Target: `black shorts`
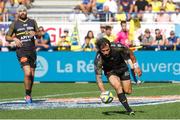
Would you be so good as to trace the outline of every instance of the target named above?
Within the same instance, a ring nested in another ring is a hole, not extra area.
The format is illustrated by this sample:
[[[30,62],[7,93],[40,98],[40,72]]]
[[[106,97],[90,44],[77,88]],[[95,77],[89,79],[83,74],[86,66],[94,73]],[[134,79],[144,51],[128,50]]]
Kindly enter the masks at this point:
[[[17,57],[19,62],[21,66],[22,67],[26,65],[30,65],[31,68],[36,68],[36,60],[37,56],[35,51],[31,52],[23,52],[17,51]]]
[[[106,73],[107,79],[108,77],[108,80],[111,75],[115,75],[119,77],[121,79],[119,80],[125,81],[126,80],[130,80],[130,71],[129,73],[128,68],[123,68],[125,69],[117,70],[112,70]]]

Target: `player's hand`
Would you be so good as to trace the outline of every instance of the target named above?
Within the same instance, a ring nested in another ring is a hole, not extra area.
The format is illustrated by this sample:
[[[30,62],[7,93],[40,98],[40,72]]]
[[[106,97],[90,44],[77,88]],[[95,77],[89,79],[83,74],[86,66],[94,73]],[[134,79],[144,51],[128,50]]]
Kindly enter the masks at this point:
[[[33,31],[28,31],[30,37],[32,37],[36,35],[37,34]]]
[[[138,67],[134,69],[135,74],[136,74],[140,77],[142,74],[142,72],[140,68]]]
[[[104,91],[100,93],[102,94],[100,95],[105,95],[110,91]]]
[[[17,47],[22,47],[23,43],[17,38],[13,38],[13,40],[14,40]]]
[[[47,49],[48,47],[49,49],[49,45],[44,44],[43,47]]]

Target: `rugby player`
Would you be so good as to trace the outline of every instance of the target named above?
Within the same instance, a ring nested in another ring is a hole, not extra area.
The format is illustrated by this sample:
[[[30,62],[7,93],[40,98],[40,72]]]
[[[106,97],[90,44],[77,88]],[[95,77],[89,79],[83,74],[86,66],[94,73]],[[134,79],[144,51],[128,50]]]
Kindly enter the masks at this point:
[[[129,105],[126,97],[125,94],[129,94],[132,93],[132,89],[129,71],[128,72],[128,67],[125,61],[131,61],[135,71],[135,73],[139,75],[140,77],[142,73],[141,70],[136,62],[136,59],[133,53],[133,52],[126,47],[119,47],[120,44],[111,44],[110,41],[105,38],[102,38],[96,42],[97,53],[96,57],[94,61],[95,69],[97,84],[102,94],[106,91],[102,81],[102,71],[103,69],[104,73],[106,76],[111,85],[115,90],[117,94],[117,96],[129,115],[133,115],[135,114],[134,112]]]
[[[8,33],[6,35],[6,40],[10,42],[14,41],[16,44],[16,54],[19,62],[24,72],[24,77],[25,95],[25,102],[28,103],[32,103],[32,99],[31,94],[33,85],[35,69],[36,67],[36,57],[35,42],[36,38],[35,35],[37,34],[38,28],[36,21],[27,17],[27,9],[25,6],[21,5],[17,8],[18,17],[19,18],[15,21],[11,23]]]

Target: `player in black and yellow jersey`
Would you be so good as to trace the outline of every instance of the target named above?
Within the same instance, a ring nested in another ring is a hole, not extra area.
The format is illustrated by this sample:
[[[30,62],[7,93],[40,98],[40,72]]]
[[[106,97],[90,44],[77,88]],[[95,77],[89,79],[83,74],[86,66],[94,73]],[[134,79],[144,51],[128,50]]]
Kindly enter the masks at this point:
[[[129,48],[122,46],[119,45],[121,44],[111,44],[109,40],[105,38],[102,38],[96,42],[97,54],[94,62],[95,66],[95,70],[97,83],[100,90],[102,94],[106,91],[102,81],[102,72],[103,70],[108,80],[112,86],[115,90],[119,99],[119,100],[125,108],[129,115],[130,115],[134,114],[133,110],[132,110],[127,101],[125,94],[129,94],[132,92],[132,88],[131,83],[130,76],[126,62],[132,62],[128,64],[134,65],[133,66],[136,74],[137,73],[140,77],[142,73],[136,61],[136,59],[133,53]]]
[[[16,52],[18,60],[19,61],[24,72],[24,77],[25,95],[26,93],[25,99],[26,103],[32,103],[32,100],[31,95],[34,78],[34,76],[36,65],[36,57],[35,42],[36,38],[35,35],[37,34],[38,28],[36,21],[27,17],[27,10],[25,6],[21,5],[17,8],[18,18],[16,21],[12,22],[9,28],[9,30],[6,36],[6,40],[10,42],[14,41],[16,44]]]

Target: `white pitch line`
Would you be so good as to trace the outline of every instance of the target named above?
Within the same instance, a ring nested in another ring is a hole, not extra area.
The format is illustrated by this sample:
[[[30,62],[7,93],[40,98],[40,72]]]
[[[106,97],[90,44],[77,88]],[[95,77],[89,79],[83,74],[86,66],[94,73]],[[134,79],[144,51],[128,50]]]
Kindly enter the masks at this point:
[[[52,95],[40,96],[38,97],[37,95],[36,99],[37,97],[40,98],[48,98],[52,97],[65,96],[73,95],[86,94],[97,93],[101,91],[91,91],[89,92],[77,92],[73,93],[59,94]],[[136,89],[143,89],[156,88],[169,87],[173,85],[167,85],[169,86],[165,85],[167,86],[149,86],[143,87],[133,88]],[[112,91],[114,90],[109,90]]]
[[[40,96],[35,96],[32,98],[37,99],[42,99],[54,97],[63,96],[78,95],[82,94],[86,94],[97,93],[101,91],[91,91],[89,92],[75,92],[71,93],[59,94],[50,95]],[[171,85],[156,86],[149,86],[143,87],[139,86],[139,87],[133,89],[142,89],[157,88],[170,87],[174,85],[175,84],[171,84]],[[24,99],[22,97],[20,98],[13,98],[5,99],[1,99],[0,102],[7,101],[17,100]],[[109,91],[114,91],[112,90],[111,90]]]

